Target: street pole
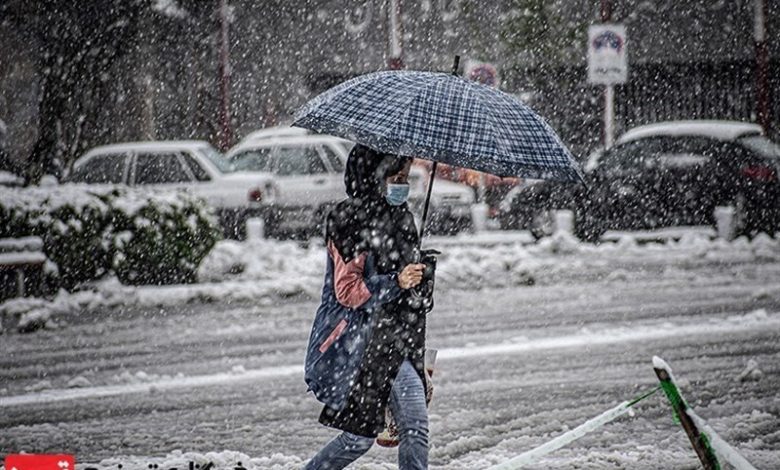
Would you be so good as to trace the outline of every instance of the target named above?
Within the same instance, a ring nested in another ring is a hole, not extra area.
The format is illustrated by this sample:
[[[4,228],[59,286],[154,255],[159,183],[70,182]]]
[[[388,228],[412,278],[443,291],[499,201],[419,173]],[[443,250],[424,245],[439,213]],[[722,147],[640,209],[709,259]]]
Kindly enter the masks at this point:
[[[601,22],[604,23],[611,21],[611,4],[610,0],[601,0],[600,10],[600,14]]]
[[[224,152],[230,148],[232,141],[232,133],[230,125],[229,95],[230,93],[230,77],[228,23],[228,7],[227,0],[220,0],[219,9],[220,32],[219,47],[219,70],[220,92],[220,104],[219,115],[220,127],[219,144],[220,150]]]
[[[768,67],[768,47],[766,39],[766,21],[767,7],[766,0],[754,0],[754,35],[756,67],[756,111],[758,123],[761,125],[765,132],[769,132],[770,115],[769,104]]]
[[[604,92],[604,146],[606,150],[612,147],[614,140],[614,88],[612,84],[606,84]],[[611,20],[611,4],[610,0],[601,0],[600,16],[602,23],[609,23]]]
[[[610,84],[605,85],[605,90],[604,129],[604,145],[605,149],[609,149],[613,146],[614,140],[614,86]]]
[[[403,31],[401,19],[402,0],[389,0],[388,5],[388,37],[389,47],[388,68],[392,70],[398,70],[403,69],[403,44],[402,39]]]

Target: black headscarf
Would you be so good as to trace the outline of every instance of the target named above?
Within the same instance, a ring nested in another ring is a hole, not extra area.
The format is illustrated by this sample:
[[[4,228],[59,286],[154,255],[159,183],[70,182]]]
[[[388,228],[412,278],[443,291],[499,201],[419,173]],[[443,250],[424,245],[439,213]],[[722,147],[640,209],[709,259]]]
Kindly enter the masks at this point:
[[[345,183],[348,196],[352,198],[359,198],[367,202],[375,203],[384,201],[383,188],[385,178],[397,173],[402,169],[408,158],[379,152],[358,143],[353,148],[348,158],[345,173]]]
[[[328,216],[326,227],[326,237],[328,241],[333,241],[345,262],[347,262],[372,247],[372,238],[376,238],[376,232],[380,231],[384,237],[396,237],[404,235],[409,238],[407,226],[416,233],[412,217],[405,204],[398,206],[391,206],[385,199],[384,188],[385,178],[399,172],[407,162],[408,158],[378,152],[364,145],[356,144],[351,151],[346,165],[345,176],[346,191],[349,198],[338,205]],[[389,233],[399,231],[404,233]]]

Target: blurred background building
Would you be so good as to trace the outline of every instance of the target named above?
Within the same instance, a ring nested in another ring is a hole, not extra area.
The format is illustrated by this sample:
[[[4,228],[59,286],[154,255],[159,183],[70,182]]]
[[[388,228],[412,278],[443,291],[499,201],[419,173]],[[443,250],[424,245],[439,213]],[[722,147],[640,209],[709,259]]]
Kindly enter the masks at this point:
[[[580,158],[600,144],[602,129],[602,88],[586,83],[587,26],[600,22],[605,5],[613,21],[627,25],[629,82],[616,87],[616,131],[663,119],[714,118],[757,121],[756,0],[503,0],[495,2],[472,0],[369,0],[362,2],[338,0],[232,0],[221,10],[221,0],[84,0],[76,3],[39,0],[7,0],[0,5],[0,118],[6,125],[5,146],[9,157],[2,163],[20,172],[59,172],[90,146],[128,140],[198,138],[217,143],[235,140],[260,127],[290,122],[293,111],[316,93],[351,76],[401,65],[409,69],[448,70],[455,54],[493,64],[500,75],[500,88],[528,100],[547,119]],[[777,137],[780,112],[780,3],[766,0],[765,17],[768,64],[768,134]],[[225,136],[219,110],[223,99],[221,84],[227,85],[229,135]],[[220,53],[221,38],[227,37],[229,57]]]

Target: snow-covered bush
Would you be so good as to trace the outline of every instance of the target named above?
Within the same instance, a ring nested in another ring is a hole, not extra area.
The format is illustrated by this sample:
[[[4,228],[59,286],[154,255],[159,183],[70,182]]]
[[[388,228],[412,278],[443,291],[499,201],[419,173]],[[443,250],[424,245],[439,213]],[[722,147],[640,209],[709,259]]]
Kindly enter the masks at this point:
[[[189,282],[195,281],[198,266],[220,237],[219,227],[204,202],[182,192],[172,192],[153,195],[135,193],[115,199],[113,205],[115,209],[114,227],[115,231],[113,268],[120,280],[127,284],[163,284]]]
[[[114,269],[122,282],[143,283],[167,283],[194,280],[197,266],[219,237],[217,225],[209,209],[199,200],[182,192],[170,193],[154,193],[128,188],[88,188],[75,185],[17,188],[0,188],[0,238],[36,235],[43,239],[45,255],[57,265],[60,285],[70,291],[80,283],[99,279]]]
[[[3,237],[20,237],[34,235],[41,237],[47,257],[57,265],[60,284],[69,290],[81,282],[95,279],[105,274],[110,261],[110,234],[106,231],[111,215],[111,210],[104,200],[84,191],[66,187],[52,186],[54,187],[6,188],[0,189],[0,229]]]

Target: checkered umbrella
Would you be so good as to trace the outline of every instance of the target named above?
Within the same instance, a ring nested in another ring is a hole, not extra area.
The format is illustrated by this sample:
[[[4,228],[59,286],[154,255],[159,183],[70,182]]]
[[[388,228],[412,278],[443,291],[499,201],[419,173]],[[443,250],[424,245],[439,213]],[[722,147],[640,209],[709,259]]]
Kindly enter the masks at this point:
[[[297,112],[293,125],[349,139],[383,152],[415,157],[486,172],[499,176],[514,176],[575,182],[582,182],[581,172],[571,154],[550,126],[528,106],[514,96],[452,74],[414,71],[384,71],[367,74],[347,81],[328,90],[311,100]]]

